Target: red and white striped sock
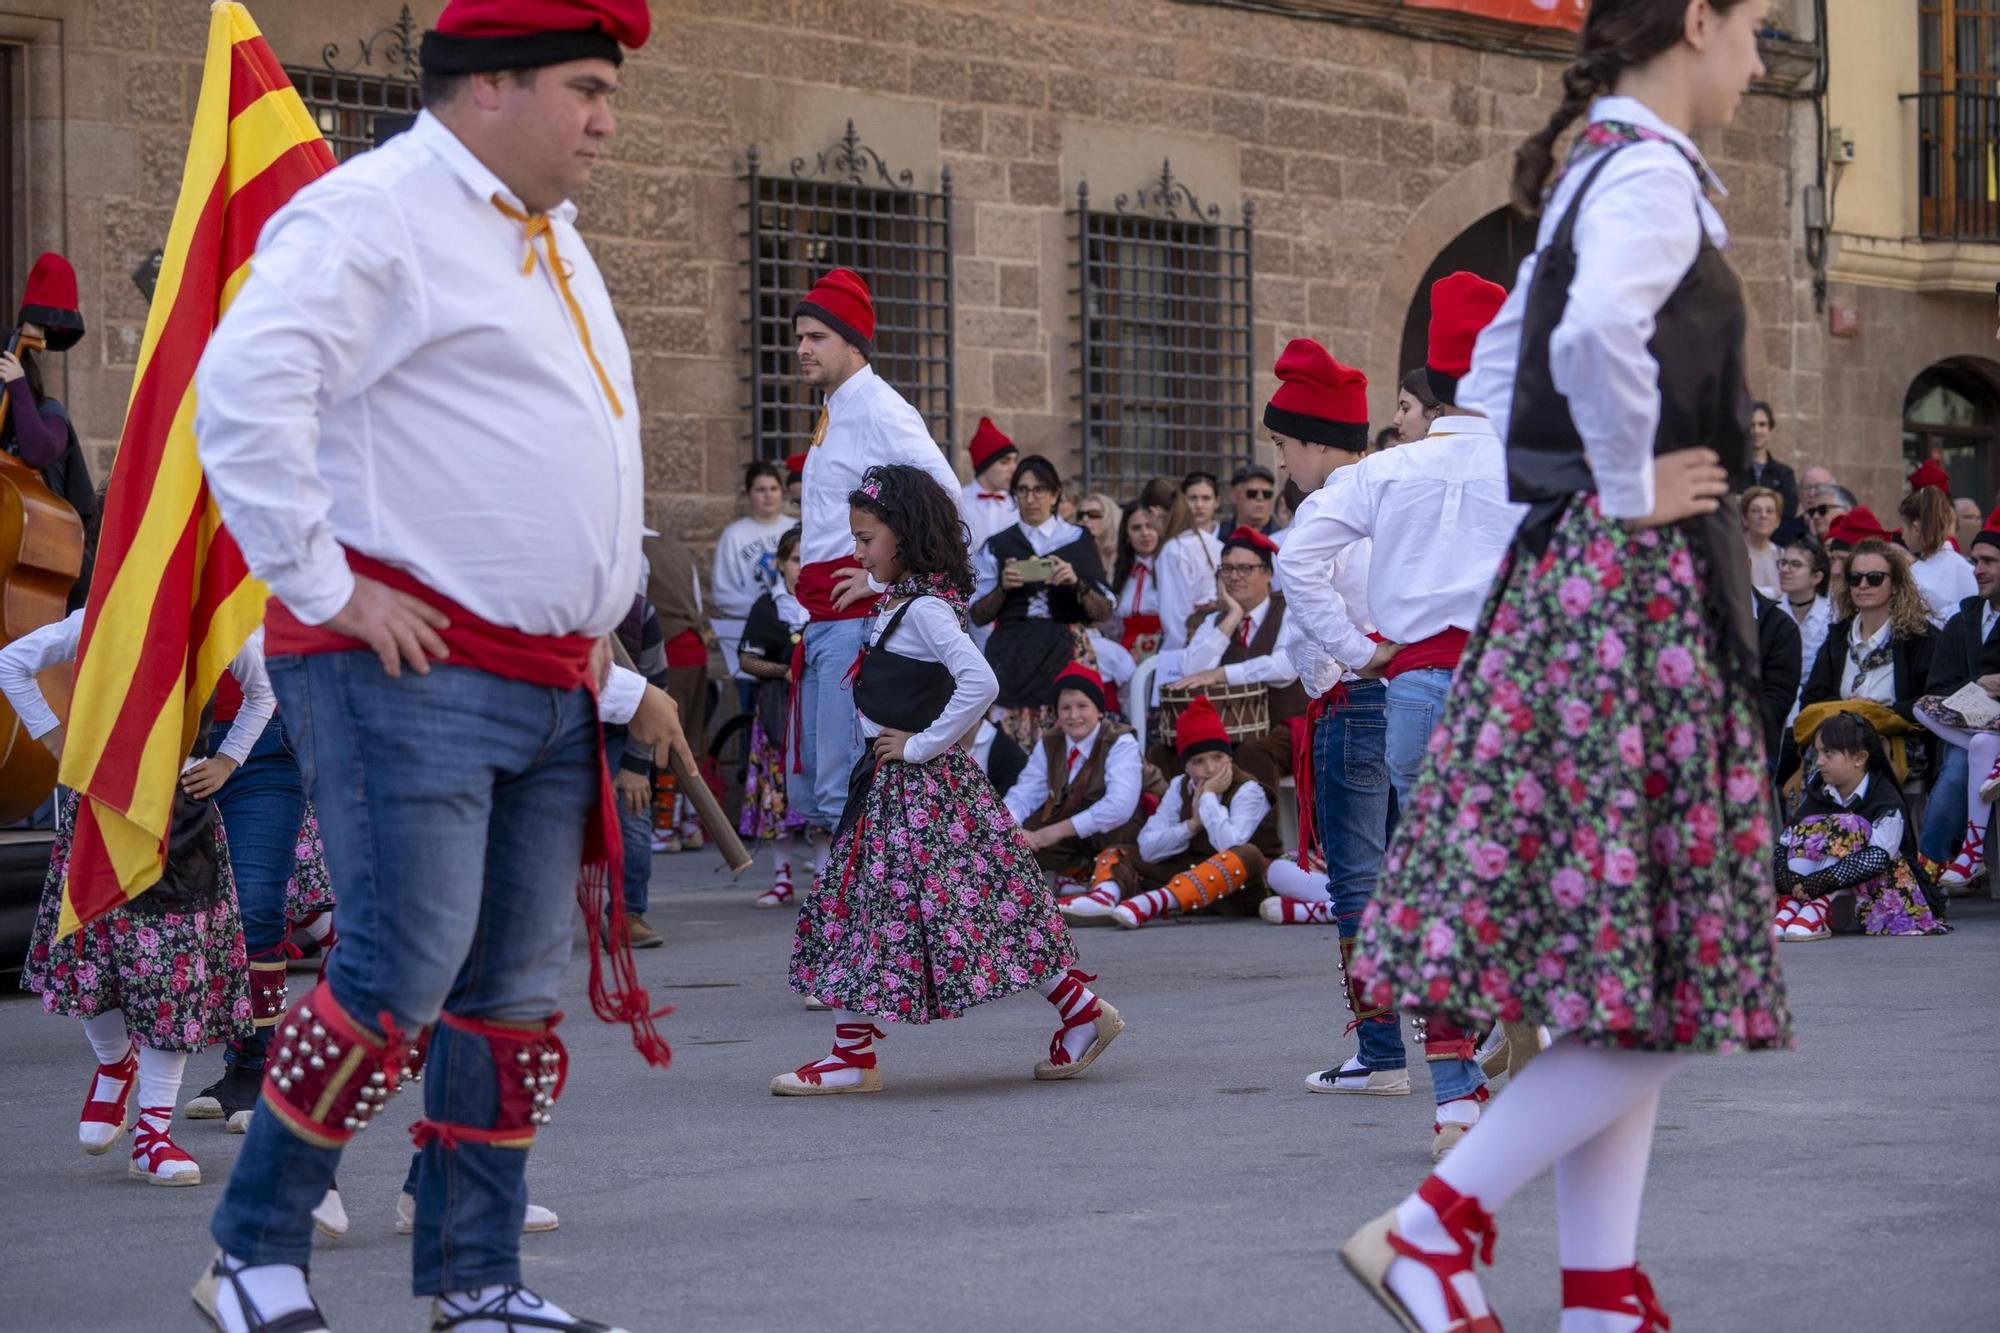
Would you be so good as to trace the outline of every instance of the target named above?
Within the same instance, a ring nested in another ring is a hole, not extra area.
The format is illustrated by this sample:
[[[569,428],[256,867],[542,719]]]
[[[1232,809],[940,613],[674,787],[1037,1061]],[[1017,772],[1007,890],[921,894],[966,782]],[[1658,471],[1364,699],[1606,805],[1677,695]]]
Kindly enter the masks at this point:
[[[1117,914],[1131,916],[1133,925],[1141,925],[1157,916],[1165,915],[1177,905],[1177,898],[1165,888],[1146,891],[1127,899],[1116,909]]]

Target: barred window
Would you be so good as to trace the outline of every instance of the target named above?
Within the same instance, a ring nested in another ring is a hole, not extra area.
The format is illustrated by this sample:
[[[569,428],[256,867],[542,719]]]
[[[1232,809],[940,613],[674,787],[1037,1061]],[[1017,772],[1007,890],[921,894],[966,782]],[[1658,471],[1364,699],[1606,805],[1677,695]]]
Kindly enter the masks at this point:
[[[1205,208],[1165,162],[1160,175],[1131,197],[1120,193],[1108,212],[1090,207],[1088,184],[1080,182],[1074,218],[1077,230],[1079,393],[1084,489],[1127,495],[1156,475],[1175,477],[1200,467],[1224,477],[1253,456],[1255,440],[1252,355],[1252,205],[1246,201],[1241,225],[1221,223],[1219,207]]]
[[[813,160],[795,158],[784,176],[764,174],[757,149],[748,151],[745,187],[749,420],[753,458],[779,461],[808,447],[821,409],[816,395],[797,378],[793,309],[817,278],[835,267],[853,268],[869,283],[876,318],[874,370],[913,404],[949,454],[955,411],[955,349],[950,170],[942,170],[938,192],[917,190],[908,169],[894,175],[876,152],[860,142],[851,120],[843,137]]]
[[[286,72],[339,162],[375,147],[413,124],[421,105],[417,80],[420,31],[407,3],[393,23],[352,43],[353,54],[344,56],[342,43],[330,42],[321,48],[321,67],[285,66]]]

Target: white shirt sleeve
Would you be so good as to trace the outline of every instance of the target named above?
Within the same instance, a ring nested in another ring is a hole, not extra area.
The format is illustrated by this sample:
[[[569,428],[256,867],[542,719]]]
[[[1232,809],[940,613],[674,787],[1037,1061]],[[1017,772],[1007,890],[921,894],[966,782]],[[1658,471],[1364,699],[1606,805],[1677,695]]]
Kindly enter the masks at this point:
[[[1040,744],[1029,751],[1027,763],[1003,798],[1003,803],[1018,825],[1025,826],[1025,821],[1045,804],[1049,793],[1046,756]]]
[[[1148,819],[1139,833],[1137,846],[1141,857],[1149,861],[1158,862],[1185,850],[1193,836],[1179,816],[1186,777],[1182,774],[1172,780],[1158,807]]]
[[[1641,143],[1622,151],[1585,195],[1573,234],[1577,265],[1564,314],[1549,343],[1552,384],[1566,399],[1595,479],[1603,513],[1609,518],[1640,518],[1652,512],[1654,448],[1660,413],[1659,366],[1649,350],[1658,314],[1694,264],[1704,235],[1697,178],[1678,149],[1665,143]]]
[[[1270,808],[1270,801],[1260,783],[1246,780],[1226,807],[1215,793],[1204,793],[1198,801],[1197,812],[1211,844],[1220,851],[1250,841]]]
[[[1097,660],[1098,670],[1106,681],[1122,689],[1129,683],[1136,671],[1137,663],[1129,652],[1120,644],[1093,630],[1088,633],[1092,648]]]
[[[321,407],[365,389],[427,340],[423,275],[414,271],[413,245],[400,214],[370,188],[321,184],[283,209],[265,229],[247,280],[209,340],[196,373],[196,439],[206,479],[250,568],[304,623],[321,624],[337,613],[352,595],[354,582],[330,520],[331,498],[318,464]]]
[[[0,649],[0,689],[31,737],[38,740],[61,725],[43,695],[36,675],[50,667],[75,661],[85,613],[81,608],[59,621],[33,630]]]
[[[269,682],[264,661],[262,627],[250,634],[244,646],[228,665],[228,670],[238,683],[243,696],[241,705],[218,752],[232,759],[240,768],[276,711],[276,699]]]
[[[1000,568],[998,559],[985,542],[980,542],[974,553],[974,586],[971,598],[973,602],[982,600],[989,595],[999,586]]]
[[[1228,647],[1229,637],[1222,632],[1219,625],[1220,611],[1209,616],[1196,630],[1181,653],[1181,675],[1186,676],[1213,669],[1221,664],[1221,660]]]
[[[1186,623],[1196,606],[1214,600],[1213,576],[1200,560],[1198,536],[1190,540],[1182,540],[1190,534],[1183,534],[1165,548],[1156,564],[1163,647],[1181,648],[1188,642]],[[1198,572],[1191,568],[1189,553],[1204,566]]]
[[[613,664],[598,696],[598,714],[601,722],[612,725],[626,725],[632,720],[643,698],[647,683],[644,677],[625,667]]]
[[[912,635],[949,669],[955,681],[954,693],[941,714],[928,728],[907,740],[904,756],[909,763],[924,763],[940,754],[972,730],[998,697],[998,683],[991,667],[965,631],[960,628],[955,611],[938,598],[921,597],[902,620],[898,635]]]
[[[965,497],[962,484],[916,409],[904,402],[905,410],[878,412],[872,418],[873,431],[881,448],[867,460],[871,463],[906,462],[926,471],[949,496],[962,521],[967,521]],[[970,539],[971,523],[965,524]]]
[[[1375,646],[1354,623],[1344,599],[1334,585],[1335,567],[1343,549],[1355,539],[1354,526],[1337,515],[1321,523],[1319,514],[1333,499],[1327,488],[1353,485],[1338,473],[1303,503],[1277,561],[1287,583],[1288,629],[1293,630],[1289,655],[1298,678],[1310,696],[1321,697],[1338,684],[1348,666],[1366,664]]]
[[[1105,795],[1072,817],[1072,824],[1078,838],[1086,838],[1118,828],[1129,820],[1138,807],[1141,785],[1141,757],[1136,738],[1130,734],[1118,737],[1105,759]]]
[[[1870,827],[1869,843],[1894,857],[1901,856],[1904,830],[1904,816],[1899,813],[1889,813]]]

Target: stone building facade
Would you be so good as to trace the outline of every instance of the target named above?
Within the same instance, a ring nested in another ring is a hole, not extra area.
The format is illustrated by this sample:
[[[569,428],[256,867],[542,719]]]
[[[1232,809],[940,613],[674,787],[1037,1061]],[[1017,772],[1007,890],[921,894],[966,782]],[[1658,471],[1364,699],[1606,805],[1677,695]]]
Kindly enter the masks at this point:
[[[1374,419],[1386,423],[1422,317],[1428,278],[1448,264],[1507,280],[1533,232],[1504,211],[1511,152],[1556,103],[1570,32],[1492,19],[1504,0],[655,0],[655,38],[625,69],[619,136],[579,206],[635,351],[654,522],[701,540],[733,516],[742,463],[795,449],[807,409],[784,380],[785,284],[853,246],[889,268],[908,322],[883,370],[924,380],[912,390],[955,459],[982,414],[1066,470],[1122,480],[1209,454],[1222,463],[1270,452],[1251,430],[1276,351],[1292,336],[1314,336],[1369,374]],[[132,273],[165,236],[199,74],[206,0],[0,0],[14,123],[5,276],[13,287],[36,249],[62,247],[77,261],[94,330],[57,377],[101,462],[114,445],[146,307]],[[1705,145],[1731,193],[1723,207],[1752,306],[1752,387],[1777,405],[1787,461],[1825,463],[1892,506],[1900,483],[1903,397],[1925,361],[1990,346],[1992,307],[1963,278],[1944,291],[1880,285],[1845,234],[1823,245],[1804,206],[1821,170],[1813,0],[1780,1],[1765,48],[1769,71],[1731,128]],[[379,0],[251,4],[285,64],[398,81],[400,4]],[[1912,33],[1920,0],[1835,0],[1833,86],[1918,83],[1882,74],[1839,24],[1906,8]],[[1840,186],[1834,225],[1874,228],[1854,185]],[[1860,309],[1859,337],[1830,336],[1831,309]],[[441,0],[415,0],[410,19],[421,29]],[[914,314],[949,299],[950,321]],[[1124,424],[1099,428],[1108,401]]]

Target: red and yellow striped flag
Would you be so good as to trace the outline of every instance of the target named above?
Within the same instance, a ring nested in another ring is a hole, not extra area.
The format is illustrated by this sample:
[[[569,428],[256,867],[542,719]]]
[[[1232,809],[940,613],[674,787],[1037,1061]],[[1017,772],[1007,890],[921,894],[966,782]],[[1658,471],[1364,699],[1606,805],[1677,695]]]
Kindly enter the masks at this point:
[[[246,9],[234,0],[219,0],[213,7],[203,79],[180,193],[150,311],[106,504],[81,642],[60,780],[80,793],[59,932],[65,935],[147,890],[162,874],[171,809],[181,763],[192,745],[205,702],[228,663],[261,620],[268,591],[252,577],[205,484],[193,436],[194,371],[217,322],[246,277],[252,252],[264,224],[296,191],[334,166],[333,154]]]

